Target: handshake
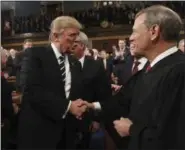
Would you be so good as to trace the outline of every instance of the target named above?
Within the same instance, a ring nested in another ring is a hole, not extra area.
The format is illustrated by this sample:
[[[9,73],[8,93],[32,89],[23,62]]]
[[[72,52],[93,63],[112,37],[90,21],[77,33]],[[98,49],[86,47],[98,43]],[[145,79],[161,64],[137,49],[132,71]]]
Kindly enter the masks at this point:
[[[74,101],[71,101],[71,106],[70,104],[69,112],[75,116],[76,116],[77,119],[82,119],[82,115],[90,109],[94,109],[94,105],[93,104],[88,102],[81,99],[78,99]]]

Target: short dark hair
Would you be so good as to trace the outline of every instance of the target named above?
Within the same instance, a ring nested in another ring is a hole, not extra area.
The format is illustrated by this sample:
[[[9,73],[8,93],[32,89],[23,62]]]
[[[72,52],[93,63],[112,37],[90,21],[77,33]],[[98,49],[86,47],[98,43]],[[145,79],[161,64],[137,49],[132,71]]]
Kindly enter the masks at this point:
[[[28,42],[32,43],[33,42],[32,39],[25,39],[23,44],[24,44]]]
[[[146,8],[142,10],[136,14],[135,19],[139,16],[143,14],[147,14],[146,15],[145,25],[149,28],[156,24],[159,25],[161,32],[161,34],[164,40],[167,41],[176,41],[179,39],[181,28],[182,30],[182,21],[180,17],[176,12],[169,8],[161,5],[153,5],[153,6]]]
[[[94,53],[92,49],[89,49],[89,53],[91,54],[92,57],[94,54]]]

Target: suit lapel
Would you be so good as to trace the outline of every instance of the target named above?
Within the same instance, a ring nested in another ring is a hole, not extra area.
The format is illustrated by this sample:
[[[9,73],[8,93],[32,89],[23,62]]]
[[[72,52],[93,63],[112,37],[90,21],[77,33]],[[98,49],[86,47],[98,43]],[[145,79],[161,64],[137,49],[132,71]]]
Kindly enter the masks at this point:
[[[63,87],[64,87],[64,86],[63,82],[60,82],[62,80],[61,75],[60,69],[57,58],[56,57],[51,46],[49,46],[47,47],[48,51],[48,56],[49,56],[47,60],[48,62],[48,66],[51,66],[51,70],[53,70],[52,74],[53,73],[56,73],[57,79],[55,79],[59,81],[60,84],[61,83]]]
[[[88,64],[89,62],[87,56],[85,56],[82,70],[83,74],[87,72],[88,70]]]
[[[68,55],[68,59],[70,68],[71,76],[71,87],[69,97],[70,100],[72,93],[73,89],[75,89],[74,84],[75,86],[75,81],[77,77],[76,76],[75,65],[76,65],[74,60],[71,55]]]

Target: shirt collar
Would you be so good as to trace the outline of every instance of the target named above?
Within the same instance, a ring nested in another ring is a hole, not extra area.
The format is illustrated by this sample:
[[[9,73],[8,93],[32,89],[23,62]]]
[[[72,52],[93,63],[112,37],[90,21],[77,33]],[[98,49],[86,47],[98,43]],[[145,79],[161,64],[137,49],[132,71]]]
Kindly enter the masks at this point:
[[[147,62],[147,59],[145,57],[141,57],[143,58],[138,59],[138,62],[143,63]]]
[[[85,55],[83,55],[79,60],[81,62],[82,68],[84,63],[85,57]]]
[[[57,48],[52,42],[51,45],[51,46],[57,59],[59,59],[60,55],[61,57],[62,55]]]
[[[159,55],[151,62],[150,66],[152,67],[161,60],[174,53],[178,51],[178,49],[175,45],[174,47],[172,47],[167,50]]]

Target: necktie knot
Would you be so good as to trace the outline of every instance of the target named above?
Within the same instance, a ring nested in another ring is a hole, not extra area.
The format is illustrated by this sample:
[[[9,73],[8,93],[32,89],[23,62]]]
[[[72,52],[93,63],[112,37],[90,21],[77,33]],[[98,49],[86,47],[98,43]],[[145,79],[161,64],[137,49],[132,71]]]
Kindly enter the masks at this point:
[[[146,69],[146,72],[149,72],[151,70],[151,66],[149,64]]]
[[[66,55],[63,55],[59,57],[60,60],[64,60],[65,56]]]
[[[59,64],[62,80],[64,83],[65,81],[66,76],[65,69],[65,55],[61,56],[59,58],[60,61]]]
[[[137,59],[135,62],[134,60],[134,65],[132,70],[132,74],[136,74],[134,73],[138,72],[139,68],[138,67],[140,63]]]
[[[140,63],[137,59],[134,63],[135,64],[133,65],[138,67]]]

